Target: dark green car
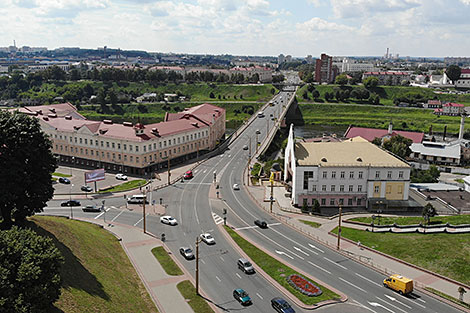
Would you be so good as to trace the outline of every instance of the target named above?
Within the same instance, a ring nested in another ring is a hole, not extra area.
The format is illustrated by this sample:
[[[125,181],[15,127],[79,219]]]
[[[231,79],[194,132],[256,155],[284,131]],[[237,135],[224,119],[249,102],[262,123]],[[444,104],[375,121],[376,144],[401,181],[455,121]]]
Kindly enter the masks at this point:
[[[247,292],[242,289],[235,289],[233,292],[233,294],[234,298],[244,306],[252,304],[252,300],[251,299]]]

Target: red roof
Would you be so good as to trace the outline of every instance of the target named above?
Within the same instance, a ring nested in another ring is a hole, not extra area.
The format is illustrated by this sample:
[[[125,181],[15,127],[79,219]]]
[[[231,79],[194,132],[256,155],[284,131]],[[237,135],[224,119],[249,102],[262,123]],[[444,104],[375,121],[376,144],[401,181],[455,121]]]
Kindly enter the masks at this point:
[[[464,107],[464,106],[463,104],[455,103],[447,103],[443,105],[446,107]]]
[[[186,118],[188,116],[199,119],[202,123],[203,122],[207,124],[212,124],[213,119],[217,120],[218,118],[222,116],[223,112],[225,112],[225,109],[216,106],[208,103],[205,103],[200,105],[189,108],[186,108],[183,112],[173,113],[168,113],[165,117],[165,121],[169,121],[174,120]]]
[[[470,74],[470,69],[461,69],[461,74]]]
[[[403,72],[367,72],[363,74],[367,75],[409,75],[409,73]]]
[[[441,101],[439,100],[428,100],[428,104],[435,105],[441,105]]]
[[[18,108],[10,109],[13,111],[17,110],[22,113],[30,115],[39,116],[47,116],[50,114],[55,114],[59,117],[71,116],[72,118],[79,119],[84,119],[86,118],[79,113],[75,107],[71,103],[67,103],[53,104],[49,105],[33,106],[27,106]]]
[[[345,135],[346,138],[353,138],[359,136],[371,142],[376,138],[381,138],[385,137],[389,135],[387,129],[377,129],[371,128],[353,127],[349,127]],[[404,137],[410,139],[415,143],[421,143],[424,137],[424,133],[420,132],[401,131],[397,130],[393,130],[391,136],[400,135]]]

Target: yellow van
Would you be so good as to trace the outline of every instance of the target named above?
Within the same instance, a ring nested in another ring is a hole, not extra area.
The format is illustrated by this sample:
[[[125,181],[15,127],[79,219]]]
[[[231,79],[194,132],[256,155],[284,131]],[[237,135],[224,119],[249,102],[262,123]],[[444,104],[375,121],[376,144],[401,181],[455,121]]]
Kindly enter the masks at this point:
[[[402,295],[411,293],[413,290],[413,280],[402,276],[400,275],[395,274],[390,276],[383,281],[384,286],[399,292]]]

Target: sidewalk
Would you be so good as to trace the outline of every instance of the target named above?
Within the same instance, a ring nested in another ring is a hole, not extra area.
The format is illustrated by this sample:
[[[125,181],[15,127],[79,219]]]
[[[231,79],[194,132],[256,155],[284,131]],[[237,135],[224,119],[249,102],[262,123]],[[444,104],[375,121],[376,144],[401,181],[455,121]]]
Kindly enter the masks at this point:
[[[458,290],[459,286],[463,286],[467,291],[470,287],[413,265],[363,246],[342,237],[341,246],[341,253],[347,257],[355,260],[377,270],[385,275],[398,273],[413,279],[416,287],[423,289],[427,286],[458,299],[459,295]],[[303,214],[294,212],[299,211],[290,204],[290,199],[284,197],[284,187],[276,187],[274,191],[273,215],[280,220],[289,226],[301,232],[315,240],[335,250],[337,246],[337,237],[329,232],[338,226],[338,217],[330,219]],[[253,200],[257,202],[263,209],[269,212],[271,203],[262,201],[270,197],[270,188],[263,186],[253,186],[245,186],[249,192]],[[300,222],[301,219],[316,222],[322,225],[318,228],[312,227]],[[470,303],[470,293],[468,292],[464,296],[464,302]],[[342,225],[349,227],[361,228],[352,224]],[[356,215],[347,215],[342,219],[354,217]]]
[[[130,226],[116,223],[103,225],[102,221],[92,220],[93,223],[101,225],[107,230],[115,234],[121,241],[121,245],[128,256],[135,269],[157,307],[159,312],[171,312],[192,313],[193,311],[181,294],[176,286],[180,282],[186,280],[192,281],[192,278],[186,273],[180,276],[173,276],[167,275],[157,260],[151,252],[154,247],[162,246],[161,241],[149,235],[144,234],[140,229]],[[176,258],[172,257],[182,270],[185,271]],[[91,222],[88,218],[83,221]]]

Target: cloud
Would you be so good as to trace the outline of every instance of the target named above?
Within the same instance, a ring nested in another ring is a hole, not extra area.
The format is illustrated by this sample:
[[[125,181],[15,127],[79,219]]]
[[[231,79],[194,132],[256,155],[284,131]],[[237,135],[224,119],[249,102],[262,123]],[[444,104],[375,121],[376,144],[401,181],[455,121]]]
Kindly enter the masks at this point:
[[[391,12],[402,11],[417,7],[421,5],[421,0],[331,0],[331,4],[333,8],[334,15],[338,18],[347,18],[369,16],[374,13],[381,12]]]
[[[313,18],[303,23],[299,23],[296,25],[296,29],[306,32],[349,32],[354,31],[354,28],[349,26],[326,21],[326,20],[316,17]]]
[[[101,9],[105,9],[110,6],[109,0],[12,0],[13,5],[24,8],[34,8],[34,13],[40,16],[55,18],[72,18],[78,15],[79,12],[83,11]]]

